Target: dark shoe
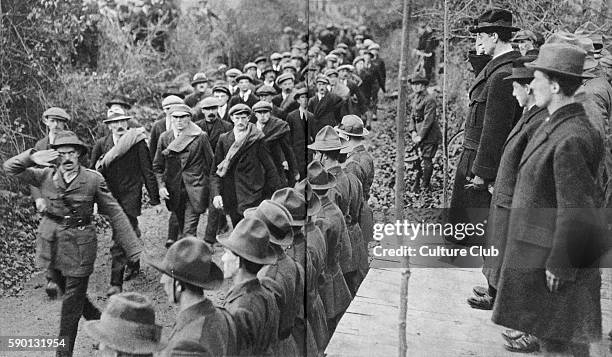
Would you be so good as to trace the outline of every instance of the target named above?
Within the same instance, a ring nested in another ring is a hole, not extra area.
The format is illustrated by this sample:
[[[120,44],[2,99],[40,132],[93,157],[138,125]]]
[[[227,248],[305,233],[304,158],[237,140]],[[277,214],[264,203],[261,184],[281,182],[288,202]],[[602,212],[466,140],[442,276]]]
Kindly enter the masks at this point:
[[[140,262],[138,261],[134,263],[128,263],[125,269],[124,281],[128,281],[136,277],[140,272]]]
[[[513,352],[526,353],[530,353],[534,352],[539,351],[540,347],[538,340],[534,335],[524,334],[519,338],[515,340],[511,340],[507,341],[509,343],[504,345],[504,348],[509,351]]]
[[[475,309],[488,310],[492,310],[493,308],[494,300],[491,296],[487,295],[478,297],[471,297],[467,299],[468,304],[473,308]]]
[[[476,296],[480,297],[483,296],[488,295],[488,288],[486,287],[480,286],[477,286],[473,287],[473,292]]]
[[[58,284],[52,281],[48,281],[45,289],[46,293],[51,300],[52,298],[52,300],[57,298],[60,292],[60,288],[59,288]]]
[[[512,329],[509,329],[501,333],[502,337],[507,341],[516,340],[526,334],[524,332]]]
[[[165,247],[168,248],[174,244],[175,242],[176,241],[172,239],[168,239],[165,244]]]
[[[117,286],[113,285],[107,291],[106,295],[109,297],[113,295],[118,294],[122,292],[122,288],[121,286]]]

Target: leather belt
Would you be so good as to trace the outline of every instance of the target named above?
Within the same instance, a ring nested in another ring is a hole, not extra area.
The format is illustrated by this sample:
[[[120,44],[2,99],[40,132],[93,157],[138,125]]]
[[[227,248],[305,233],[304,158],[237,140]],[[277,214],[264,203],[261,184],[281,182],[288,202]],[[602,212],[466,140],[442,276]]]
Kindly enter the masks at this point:
[[[61,216],[46,212],[45,215],[56,223],[65,225],[71,227],[76,227],[89,225],[92,221],[92,216]]]

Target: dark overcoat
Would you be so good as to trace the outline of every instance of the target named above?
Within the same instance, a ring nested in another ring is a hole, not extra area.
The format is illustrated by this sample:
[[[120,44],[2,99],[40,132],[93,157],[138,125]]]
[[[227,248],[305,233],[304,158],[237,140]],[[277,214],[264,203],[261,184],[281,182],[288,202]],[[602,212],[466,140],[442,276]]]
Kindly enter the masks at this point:
[[[370,194],[370,189],[373,182],[375,170],[373,157],[365,148],[363,145],[358,145],[348,154],[345,169],[356,176],[362,184],[364,197],[362,210],[359,219],[359,224],[361,228],[367,252],[367,244],[373,237],[373,212],[368,202]]]
[[[469,90],[470,105],[469,112],[465,122],[463,150],[456,169],[450,207],[447,218],[450,223],[475,223],[484,221],[488,215],[491,196],[485,187],[481,190],[467,189],[463,187],[475,176],[479,176],[487,183],[491,183],[496,176],[503,145],[508,134],[519,118],[521,113],[519,106],[512,94],[513,89],[512,82],[503,79],[511,74],[512,61],[520,56],[519,51],[511,51],[492,59],[478,75]]]
[[[55,167],[37,168],[31,158],[32,150],[28,150],[4,162],[3,166],[7,175],[17,177],[23,182],[38,188],[47,205],[47,213],[60,217],[67,216],[89,218],[93,215],[94,203],[98,204],[98,213],[108,216],[113,229],[117,234],[117,243],[122,247],[130,261],[136,261],[142,250],[142,243],[137,237],[126,215],[108,189],[104,178],[99,172],[80,167],[77,175],[68,185]],[[97,242],[96,230],[93,220],[77,228],[55,221],[45,215],[39,225],[36,244],[36,259],[39,266],[44,269],[49,268],[60,270],[64,276],[79,277],[89,276],[93,272],[97,251]]]
[[[216,173],[217,167],[224,159],[231,146],[235,141],[235,136],[233,130],[220,135],[215,152],[214,164],[211,172],[213,197],[221,194],[225,207],[236,207],[236,212],[242,215],[245,209],[258,206],[264,199],[271,197],[272,193],[281,187],[281,181],[269,151],[263,141],[263,137],[254,141],[250,146],[243,146],[237,153],[230,164],[227,174],[223,177],[219,177]]]
[[[346,233],[340,241],[340,263],[343,274],[358,270],[357,269],[357,262],[354,258],[352,253],[353,251],[352,244],[354,233],[349,228],[347,221],[349,217],[349,206],[351,198],[352,187],[348,177],[342,169],[340,165],[328,169],[328,172],[334,175],[336,179],[336,184],[333,188],[329,189],[328,195],[332,201],[339,209],[337,213],[342,216],[342,228]]]
[[[487,246],[495,247],[499,252],[498,256],[485,257],[483,272],[489,284],[496,288],[506,246],[510,215],[512,204],[512,198],[516,183],[519,163],[524,150],[536,130],[548,115],[547,109],[532,106],[521,118],[510,133],[505,143],[495,183],[487,227]]]
[[[310,162],[308,155],[307,145],[312,143],[314,140],[314,136],[308,123],[310,123],[313,119],[313,114],[307,111],[306,112],[306,120],[304,120],[299,116],[301,115],[299,109],[296,109],[288,114],[286,120],[290,127],[291,139],[291,144],[296,160],[296,164],[301,178],[306,177],[306,172],[307,162]]]
[[[261,99],[251,92],[247,98],[247,101],[244,101],[239,91],[237,93],[232,96],[229,100],[228,104],[228,108],[232,108],[234,105],[239,104],[245,104],[252,108],[254,104],[255,104]]]
[[[217,118],[210,124],[205,119],[195,122],[202,130],[208,134],[209,139],[211,146],[213,150],[216,148],[220,135],[227,132],[231,131],[233,128],[233,123],[222,120],[217,114]]]
[[[151,160],[154,160],[157,149],[158,142],[160,137],[166,130],[166,120],[164,116],[163,118],[158,120],[154,122],[151,129],[149,141],[149,151],[151,156]]]
[[[277,342],[277,338],[279,319],[279,311],[276,300],[272,293],[265,289],[257,278],[253,278],[235,285],[230,288],[224,301],[223,307],[230,313],[236,323],[239,351],[239,356],[270,355],[271,347]]]
[[[272,98],[272,102],[275,107],[279,108],[282,113],[282,119],[286,119],[286,116],[291,112],[299,108],[299,103],[296,102],[293,97],[295,92],[291,92],[288,96],[283,99],[282,93],[277,94]]]
[[[109,189],[113,195],[127,214],[133,217],[138,217],[141,213],[143,183],[147,189],[151,205],[156,205],[160,203],[158,187],[153,170],[149,151],[144,140],[141,140],[130,148],[124,155],[116,159],[100,173],[105,177]],[[94,165],[101,156],[105,154],[114,147],[112,134],[109,135],[97,141],[94,146],[90,161]]]
[[[264,141],[268,148],[284,186],[288,185],[293,187],[294,177],[298,172],[298,169],[295,155],[291,146],[291,136],[289,124],[285,121],[276,117],[270,117],[267,123],[263,126],[262,131],[265,136]],[[286,177],[282,162],[286,160],[289,168],[288,177]]]
[[[410,102],[410,112],[409,131],[416,131],[418,136],[422,138],[420,144],[437,144],[441,141],[442,136],[437,118],[436,111],[437,105],[436,98],[425,91],[420,93],[416,93],[412,98]]]
[[[325,278],[319,286],[320,295],[323,302],[328,319],[331,319],[343,313],[348,307],[352,298],[342,272],[340,263],[341,247],[341,239],[349,240],[345,222],[340,209],[331,201],[327,195],[319,196],[321,203],[321,209],[317,215],[315,223],[324,235],[327,248],[327,257],[325,273]]]
[[[585,343],[601,338],[600,273],[593,261],[601,254],[601,247],[607,237],[604,233],[604,221],[600,211],[602,190],[597,184],[597,175],[604,151],[603,139],[590,122],[581,104],[571,103],[558,109],[541,125],[527,145],[520,160],[518,175],[512,201],[507,244],[492,318],[495,323],[532,334],[537,337],[577,343]],[[545,269],[561,279],[563,283],[557,292],[552,293],[547,289]]]
[[[324,235],[314,222],[310,221],[303,228],[307,238],[306,243],[307,254],[306,255],[307,262],[306,271],[306,312],[308,321],[312,327],[318,350],[323,352],[329,340],[329,335],[325,307],[322,300],[319,283],[324,281],[330,277],[326,275],[326,270],[327,248]],[[332,289],[328,294],[334,294]],[[328,283],[327,288],[331,287]]]
[[[159,141],[157,151],[153,165],[159,187],[166,187],[170,196],[166,202],[167,208],[171,211],[176,211],[184,207],[180,207],[181,190],[185,190],[195,213],[204,213],[209,204],[210,181],[209,174],[214,162],[213,153],[206,133],[202,132],[180,152],[166,150],[169,144],[176,138],[173,129],[163,133]]]
[[[329,125],[333,127],[337,125],[341,122],[341,112],[343,101],[340,97],[332,93],[327,93],[320,101],[317,94],[309,99],[307,108],[314,116],[313,120],[308,124],[312,131],[316,135],[320,129],[327,125]]]
[[[175,325],[170,334],[167,347],[159,355],[163,357],[184,356],[200,356],[204,357],[229,356],[235,356],[238,352],[237,333],[235,324],[233,319],[229,312],[222,308],[215,307],[210,300],[206,299],[193,305],[182,311],[177,316]]]

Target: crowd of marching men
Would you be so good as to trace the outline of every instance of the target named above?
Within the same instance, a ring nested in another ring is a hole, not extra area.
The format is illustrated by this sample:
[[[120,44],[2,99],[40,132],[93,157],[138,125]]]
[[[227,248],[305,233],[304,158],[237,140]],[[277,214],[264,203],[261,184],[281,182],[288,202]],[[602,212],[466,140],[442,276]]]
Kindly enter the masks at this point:
[[[43,214],[37,239],[37,263],[46,270],[48,297],[62,299],[59,335],[67,338],[65,349],[58,349],[57,356],[73,356],[80,316],[87,320],[86,331],[99,342],[99,355],[223,356],[230,355],[321,356],[344,311],[348,307],[368,269],[367,245],[372,233],[372,212],[367,203],[374,174],[374,163],[363,142],[369,133],[362,118],[373,118],[379,89],[384,89],[384,62],[378,57],[379,46],[358,32],[351,43],[339,42],[334,50],[322,45],[309,47],[297,40],[289,53],[258,57],[242,69],[228,68],[221,80],[199,72],[192,78],[193,93],[186,96],[173,90],[164,94],[161,105],[165,114],[146,130],[129,113],[131,102],[120,95],[110,99],[101,136],[91,149],[69,130],[70,117],[65,110],[52,106],[42,116],[49,133],[32,148],[4,162],[7,175],[17,176],[30,185],[37,209]],[[102,313],[87,298],[87,287],[97,253],[97,240],[93,220],[95,203],[99,213],[108,216],[112,227],[111,268],[108,306]],[[123,282],[139,275],[143,261],[162,273],[161,282],[170,302],[177,306],[176,323],[167,341],[161,341],[161,327],[155,323],[155,312],[149,298],[137,292],[123,292]],[[159,214],[163,203],[171,213],[164,260],[156,260],[143,253],[138,217],[141,213],[143,185],[147,190],[150,203]],[[218,306],[205,296],[204,290],[217,289],[224,278],[232,278],[232,285]],[[197,238],[199,217],[207,211],[207,226],[203,239]],[[215,249],[223,247],[222,268],[212,261]]]

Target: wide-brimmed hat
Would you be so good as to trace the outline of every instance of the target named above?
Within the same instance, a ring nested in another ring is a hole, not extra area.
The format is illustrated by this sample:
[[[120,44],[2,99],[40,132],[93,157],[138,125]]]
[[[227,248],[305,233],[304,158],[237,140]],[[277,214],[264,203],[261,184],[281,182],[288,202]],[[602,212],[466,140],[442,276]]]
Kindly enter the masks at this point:
[[[165,109],[169,108],[171,106],[179,104],[185,104],[183,99],[175,95],[169,95],[162,100],[162,108]]]
[[[270,242],[277,245],[288,246],[293,243],[293,233],[291,228],[293,219],[291,213],[284,206],[277,202],[270,200],[264,200],[256,207],[249,208],[244,211],[244,217],[249,217],[259,219],[265,223],[270,233]]]
[[[344,142],[333,127],[326,125],[316,134],[314,142],[308,146],[309,149],[317,151],[333,151],[342,149],[346,146],[346,142]]]
[[[583,71],[585,71],[597,67],[598,61],[594,57],[595,50],[594,47],[593,42],[590,38],[566,32],[560,31],[551,35],[547,40],[546,44],[562,43],[575,46],[580,48],[586,52],[586,56],[584,60]]]
[[[308,179],[304,179],[294,185],[296,186],[294,187],[298,194],[302,196],[308,204],[306,214],[310,217],[315,215],[319,212],[322,207],[319,197],[313,193],[311,184],[309,183]]]
[[[208,81],[208,79],[205,73],[200,72],[195,74],[191,82],[191,86],[194,87],[201,83],[207,83]]]
[[[270,243],[270,233],[266,224],[259,219],[251,217],[244,217],[236,226],[228,237],[224,237],[217,238],[220,244],[242,258],[257,264],[268,265],[273,264],[277,261],[278,257]]]
[[[236,68],[231,68],[225,72],[225,75],[229,77],[236,77],[242,74],[242,73],[243,72]]]
[[[252,62],[256,64],[260,62],[266,62],[267,60],[268,59],[264,56],[260,56],[256,57],[254,61]]]
[[[414,74],[409,80],[410,83],[412,84],[416,84],[421,83],[426,85],[429,84],[429,79],[422,75],[418,74]]]
[[[589,78],[593,78],[593,76],[588,74],[583,74],[583,69],[586,52],[580,48],[576,46],[563,43],[547,43],[541,47],[538,57],[535,61],[525,64],[526,67],[547,72],[551,72],[556,74],[573,78],[578,78],[582,79]]]
[[[244,65],[243,70],[244,74],[245,73],[250,69],[252,68],[257,69],[257,67],[256,63],[252,62],[248,62],[248,63]]]
[[[283,57],[280,53],[276,52],[275,52],[270,55],[270,60],[279,60],[283,58]]]
[[[67,122],[70,121],[70,116],[64,109],[57,107],[51,107],[49,108],[43,112],[42,117],[45,118],[50,118]]]
[[[214,97],[206,97],[199,102],[198,105],[201,109],[217,108],[221,105],[218,99]]]
[[[231,96],[231,93],[227,85],[223,84],[224,85],[215,85],[212,90],[213,94],[215,92],[222,92],[228,95],[229,96]]]
[[[273,87],[268,85],[262,85],[256,89],[255,94],[258,96],[275,95],[277,94],[277,90]]]
[[[54,143],[49,145],[53,149],[63,146],[76,146],[80,148],[83,153],[88,150],[88,146],[80,140],[74,132],[66,130],[62,130],[56,134]]]
[[[272,200],[286,208],[290,213],[293,219],[292,226],[303,226],[306,222],[307,216],[312,216],[311,212],[320,210],[320,201],[317,199],[308,202],[308,207],[305,197],[305,193],[293,188],[284,188],[275,192],[272,197]]]
[[[123,112],[124,113],[114,112],[113,112],[108,114],[106,119],[103,120],[103,123],[108,123],[118,121],[128,120],[132,118],[132,117],[127,115]]]
[[[307,166],[307,179],[313,189],[330,189],[336,185],[336,179],[334,175],[328,172],[327,172],[319,160],[314,160]]]
[[[236,114],[245,112],[249,114],[251,114],[251,109],[248,105],[241,103],[240,103],[233,106],[229,109],[229,116],[235,115]]]
[[[109,108],[114,104],[120,105],[125,107],[128,109],[132,108],[131,107],[131,103],[130,99],[125,96],[118,95],[114,95],[110,100],[106,102],[106,106]]]
[[[155,260],[150,257],[145,257],[145,261],[157,270],[177,280],[205,289],[214,289],[220,286],[223,281],[223,272],[212,260],[213,251],[201,240],[194,237],[184,237],[170,246],[163,260],[159,261]]]
[[[477,25],[470,29],[469,31],[473,33],[482,33],[493,32],[497,30],[507,30],[513,32],[521,30],[513,25],[513,16],[511,12],[507,10],[503,9],[489,9],[477,18]]]
[[[253,105],[252,110],[254,112],[270,112],[272,109],[272,104],[266,101],[261,100],[259,101]]]
[[[162,326],[155,324],[155,311],[150,299],[136,292],[125,292],[111,296],[105,309],[101,315],[100,320],[87,321],[83,324],[85,331],[95,340],[117,351],[132,354],[152,354],[165,348],[166,344],[161,342]]]
[[[538,56],[523,56],[514,60],[512,66],[512,74],[504,78],[504,80],[523,80],[521,79],[528,80],[533,79],[534,70],[533,68],[525,67],[525,63],[533,62]]]
[[[362,137],[369,135],[369,131],[365,128],[362,120],[359,116],[351,114],[352,115],[345,115],[342,119],[340,124],[337,129],[344,134],[349,136]]]
[[[282,74],[276,78],[275,82],[277,86],[280,86],[281,83],[287,80],[293,80],[291,81],[295,82],[295,76],[291,73],[285,73],[283,74]],[[295,68],[295,66],[292,67]],[[283,68],[284,70],[284,67]]]
[[[308,95],[308,90],[306,87],[302,87],[297,89],[296,89],[293,95],[293,99],[296,100],[302,95]]]

